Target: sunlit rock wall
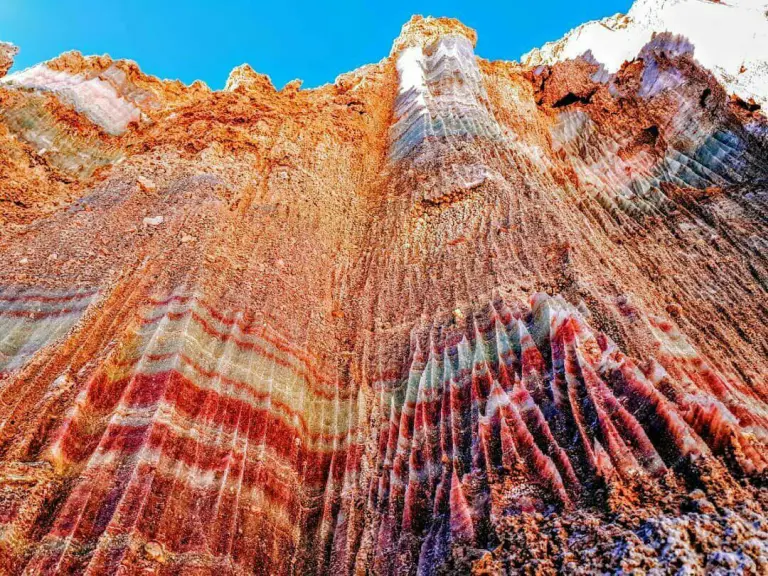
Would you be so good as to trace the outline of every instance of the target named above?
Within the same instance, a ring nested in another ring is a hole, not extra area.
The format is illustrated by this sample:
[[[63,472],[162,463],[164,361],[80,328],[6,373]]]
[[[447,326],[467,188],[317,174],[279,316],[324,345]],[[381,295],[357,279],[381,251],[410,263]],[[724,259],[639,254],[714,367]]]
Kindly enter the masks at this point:
[[[388,58],[314,90],[275,89],[269,79],[241,65],[221,92],[147,78],[131,63],[71,55],[4,78],[0,88],[0,140],[10,152],[0,164],[0,179],[13,184],[2,210],[0,289],[0,570],[6,573],[398,574],[658,571],[765,571],[768,418],[765,243],[768,124],[758,107],[731,95],[696,59],[698,46],[683,37],[662,33],[638,48],[638,59],[610,70],[591,54],[554,65],[487,62],[474,55],[475,33],[455,20],[415,18],[405,25]]]

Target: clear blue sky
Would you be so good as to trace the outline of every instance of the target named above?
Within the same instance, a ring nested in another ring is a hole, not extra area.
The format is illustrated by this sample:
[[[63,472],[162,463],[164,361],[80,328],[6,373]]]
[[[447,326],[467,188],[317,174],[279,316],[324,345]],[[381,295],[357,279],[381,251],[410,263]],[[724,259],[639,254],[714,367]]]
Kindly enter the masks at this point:
[[[112,57],[135,59],[145,72],[165,78],[177,78],[187,83],[199,78],[215,89],[222,88],[231,69],[246,61],[257,71],[269,74],[278,88],[293,78],[303,78],[305,88],[331,82],[339,74],[388,56],[392,41],[412,14],[456,17],[478,31],[477,54],[490,59],[517,59],[526,51],[556,38],[582,22],[629,10],[631,0],[580,1],[576,0],[430,1],[331,2],[295,0],[273,0],[269,2],[251,2],[244,0],[0,0],[0,40],[10,41],[22,48],[14,69],[20,69],[51,58],[66,50],[77,49],[86,54],[109,53]]]

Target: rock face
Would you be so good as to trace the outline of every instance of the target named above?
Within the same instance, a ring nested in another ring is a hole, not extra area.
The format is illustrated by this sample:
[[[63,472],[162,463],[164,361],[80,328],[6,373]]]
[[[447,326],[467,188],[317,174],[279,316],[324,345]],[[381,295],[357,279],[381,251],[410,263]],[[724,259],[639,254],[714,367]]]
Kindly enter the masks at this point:
[[[12,67],[15,55],[18,53],[18,48],[8,43],[0,42],[0,77],[5,76],[9,69]]]
[[[315,90],[282,89],[244,64],[221,92],[148,78],[134,64],[72,54],[4,78],[0,86],[0,218],[0,572],[11,574],[373,574],[669,572],[764,574],[768,568],[765,482],[768,478],[768,258],[768,122],[757,105],[732,95],[697,59],[698,44],[661,30],[615,71],[600,63],[596,53],[533,66],[484,61],[474,55],[475,33],[455,20],[415,18],[405,25],[389,57]]]
[[[545,63],[549,64],[581,56],[588,51],[611,72],[617,71],[626,60],[632,60],[656,33],[669,32],[683,36],[696,46],[696,57],[699,63],[708,69],[728,91],[747,101],[751,100],[765,107],[768,103],[768,1],[759,0],[637,0],[627,15],[618,14],[600,21],[589,22],[571,31],[562,39],[533,50],[522,58],[524,64],[533,65]]]

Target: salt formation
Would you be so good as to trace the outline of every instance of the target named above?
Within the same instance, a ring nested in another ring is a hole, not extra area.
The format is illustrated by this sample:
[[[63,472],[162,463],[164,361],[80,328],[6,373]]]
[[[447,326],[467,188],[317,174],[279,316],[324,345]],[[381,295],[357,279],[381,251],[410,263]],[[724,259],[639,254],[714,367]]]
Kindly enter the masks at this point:
[[[246,64],[234,70],[223,92],[148,78],[134,64],[71,54],[3,79],[0,90],[0,371],[0,572],[11,574],[374,574],[671,572],[765,574],[768,536],[765,503],[768,433],[767,233],[768,123],[757,103],[730,95],[717,69],[699,63],[702,40],[659,29],[613,67],[593,53],[535,65],[483,61],[474,55],[475,33],[455,20],[413,17],[396,40],[390,57],[310,91],[294,83],[280,91]]]
[[[140,117],[140,109],[121,96],[110,83],[99,78],[88,79],[62,71],[54,71],[41,64],[6,78],[4,82],[26,88],[42,91],[53,91],[64,102],[72,105],[76,111],[83,113],[88,119],[102,127],[108,134],[121,134],[130,122],[137,122]]]
[[[571,31],[562,39],[533,50],[522,58],[524,64],[533,65],[578,58],[588,51],[611,72],[618,70],[624,62],[635,58],[656,33],[669,32],[686,37],[696,48],[696,56],[701,65],[709,69],[726,89],[748,102],[751,98],[765,107],[768,102],[768,2],[760,0],[637,0],[627,15],[618,14],[600,21],[589,22]]]

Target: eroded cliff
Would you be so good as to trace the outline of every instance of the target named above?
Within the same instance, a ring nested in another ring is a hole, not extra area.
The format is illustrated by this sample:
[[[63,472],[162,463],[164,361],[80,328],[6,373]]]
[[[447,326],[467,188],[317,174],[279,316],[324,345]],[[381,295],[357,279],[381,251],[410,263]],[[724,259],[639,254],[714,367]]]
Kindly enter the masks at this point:
[[[475,33],[455,20],[415,18],[405,25],[388,58],[310,91],[293,82],[280,91],[247,65],[236,69],[222,92],[151,79],[130,62],[71,54],[0,80],[0,259],[0,568],[10,574],[113,573],[403,574],[619,571],[763,573],[768,569],[765,480],[768,466],[768,370],[766,225],[768,124],[758,104],[732,96],[696,58],[696,45],[671,33],[657,34],[614,72],[590,54],[551,64],[490,63],[474,55]]]

